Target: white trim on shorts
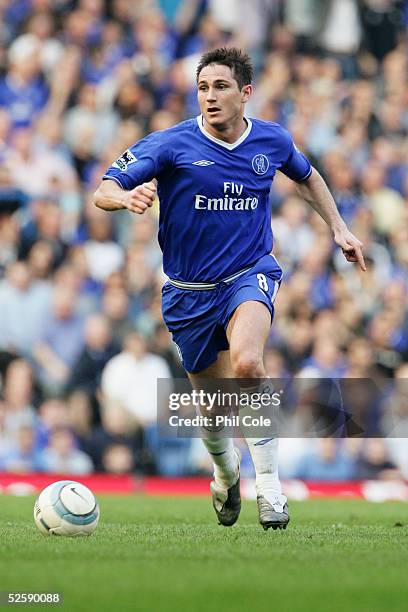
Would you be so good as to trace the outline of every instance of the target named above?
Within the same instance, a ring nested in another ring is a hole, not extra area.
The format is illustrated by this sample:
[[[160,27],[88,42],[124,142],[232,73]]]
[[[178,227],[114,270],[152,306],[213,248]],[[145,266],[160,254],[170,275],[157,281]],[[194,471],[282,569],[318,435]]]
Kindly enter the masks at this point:
[[[169,278],[168,281],[173,285],[178,288],[190,290],[210,290],[214,289],[222,283],[228,283],[232,282],[248,271],[255,266],[250,266],[232,275],[225,278],[220,281],[213,283],[201,283],[185,282]]]

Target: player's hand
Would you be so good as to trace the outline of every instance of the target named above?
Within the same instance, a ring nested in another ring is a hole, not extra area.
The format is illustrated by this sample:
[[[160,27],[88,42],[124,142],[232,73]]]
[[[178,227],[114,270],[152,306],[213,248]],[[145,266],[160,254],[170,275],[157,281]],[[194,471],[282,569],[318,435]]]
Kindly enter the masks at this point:
[[[130,211],[138,214],[142,214],[150,207],[151,207],[156,197],[157,190],[155,181],[151,181],[138,186],[132,190],[128,191],[124,197],[123,203],[124,207]]]
[[[366,272],[366,266],[362,250],[363,244],[360,240],[353,235],[347,228],[334,232],[334,239],[337,245],[340,246],[347,261],[352,262],[357,262],[362,270]]]

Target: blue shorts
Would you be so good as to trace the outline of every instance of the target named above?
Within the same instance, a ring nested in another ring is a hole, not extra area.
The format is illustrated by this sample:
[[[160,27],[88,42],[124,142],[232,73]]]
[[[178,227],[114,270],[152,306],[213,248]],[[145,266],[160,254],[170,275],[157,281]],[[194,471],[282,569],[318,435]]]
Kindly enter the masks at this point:
[[[164,286],[162,292],[162,302],[163,318],[179,349],[184,369],[190,373],[198,373],[216,361],[218,352],[229,349],[226,330],[233,313],[240,304],[249,301],[258,301],[264,303],[269,310],[273,319],[274,302],[282,277],[282,270],[273,255],[266,255],[247,271],[231,282],[220,282],[213,290],[182,289],[174,286],[168,281]]]

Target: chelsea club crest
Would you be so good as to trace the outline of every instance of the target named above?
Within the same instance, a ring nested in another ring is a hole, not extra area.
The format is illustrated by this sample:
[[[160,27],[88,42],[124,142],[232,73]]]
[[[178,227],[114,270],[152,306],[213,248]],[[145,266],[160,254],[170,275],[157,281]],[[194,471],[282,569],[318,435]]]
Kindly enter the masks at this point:
[[[267,157],[263,154],[258,154],[253,157],[252,162],[252,167],[256,174],[261,175],[265,174],[268,170],[269,168],[269,161]]]

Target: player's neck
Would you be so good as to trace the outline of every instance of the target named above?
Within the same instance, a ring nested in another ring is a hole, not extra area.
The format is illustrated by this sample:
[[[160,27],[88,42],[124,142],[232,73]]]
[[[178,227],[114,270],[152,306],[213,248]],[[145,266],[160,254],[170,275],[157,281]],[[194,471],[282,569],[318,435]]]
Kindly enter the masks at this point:
[[[225,129],[217,129],[213,126],[209,125],[202,116],[203,127],[206,132],[212,136],[229,144],[232,144],[238,140],[244,133],[248,127],[248,123],[245,117],[241,117],[235,122],[225,127]]]

